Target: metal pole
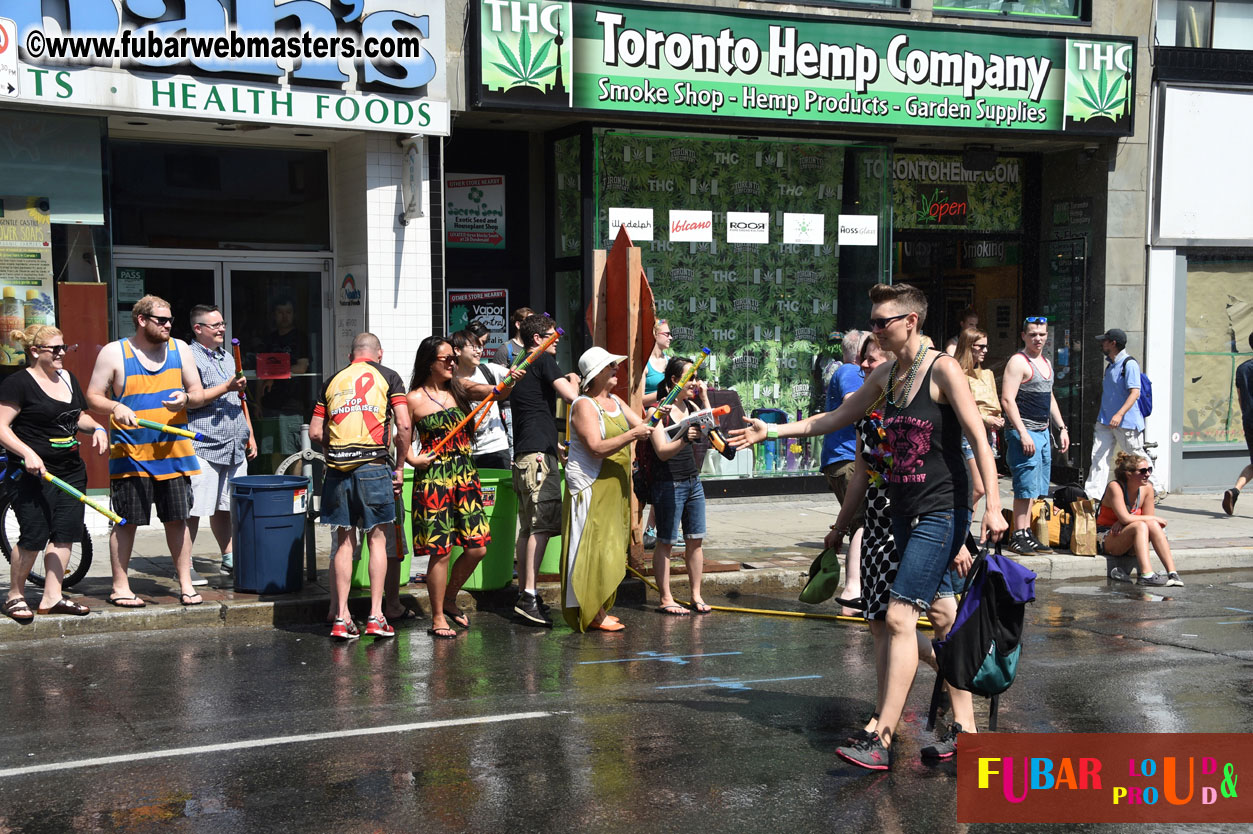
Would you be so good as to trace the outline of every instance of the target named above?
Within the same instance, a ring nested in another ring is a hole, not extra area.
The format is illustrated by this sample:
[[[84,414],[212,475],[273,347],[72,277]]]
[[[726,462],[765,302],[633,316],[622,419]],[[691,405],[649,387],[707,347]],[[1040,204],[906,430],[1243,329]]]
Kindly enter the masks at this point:
[[[315,583],[317,579],[315,528],[314,522],[315,504],[321,498],[313,493],[313,462],[308,458],[311,451],[311,443],[309,433],[309,424],[301,424],[301,447],[302,457],[300,467],[301,474],[307,479],[309,486],[304,534],[307,580]]]

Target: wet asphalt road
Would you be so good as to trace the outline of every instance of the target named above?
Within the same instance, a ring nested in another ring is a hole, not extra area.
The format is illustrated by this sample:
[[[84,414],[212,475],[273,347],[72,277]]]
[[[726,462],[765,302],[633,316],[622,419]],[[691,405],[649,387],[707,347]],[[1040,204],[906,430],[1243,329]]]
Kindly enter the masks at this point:
[[[955,822],[954,765],[922,766],[916,752],[932,738],[922,727],[933,673],[920,670],[891,774],[873,774],[846,766],[831,751],[872,710],[874,673],[866,629],[824,621],[721,613],[677,620],[642,608],[618,608],[629,630],[618,635],[535,631],[484,612],[458,641],[433,641],[418,622],[394,640],[333,646],[320,628],[281,630],[229,629],[110,635],[2,646],[7,695],[0,719],[0,832],[126,831],[507,832],[624,831],[949,832],[968,828]],[[1165,597],[1102,581],[1039,583],[1018,681],[1001,702],[1001,730],[1022,732],[1248,732],[1252,727],[1253,571],[1188,576],[1189,586]],[[810,610],[791,599],[709,600],[736,605]],[[390,729],[357,737],[290,737],[381,727]],[[170,757],[152,753],[218,744],[226,747]],[[412,728],[397,725],[488,719],[495,722]],[[13,769],[56,764],[51,772],[16,774]],[[122,760],[83,767],[69,764],[109,756]],[[245,740],[266,742],[244,750],[230,745]]]

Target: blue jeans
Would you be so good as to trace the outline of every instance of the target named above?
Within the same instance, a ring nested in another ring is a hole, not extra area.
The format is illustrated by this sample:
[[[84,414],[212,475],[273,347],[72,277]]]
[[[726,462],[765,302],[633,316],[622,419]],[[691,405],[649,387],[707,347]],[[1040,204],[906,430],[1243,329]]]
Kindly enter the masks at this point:
[[[899,570],[890,592],[891,597],[911,604],[920,610],[926,610],[937,595],[946,592],[949,596],[953,594],[952,580],[949,574],[949,566],[964,542],[969,529],[971,513],[966,507],[957,509],[927,513],[914,519],[895,517],[890,521],[897,552],[901,554]]]
[[[659,481],[654,483],[652,496],[655,513],[657,543],[674,544],[679,538],[681,521],[683,537],[689,540],[704,538],[706,531],[705,508],[705,496],[699,476],[679,481]]]
[[[1006,458],[1011,470],[1014,499],[1032,499],[1047,496],[1050,490],[1051,458],[1051,440],[1048,430],[1036,431],[1028,429],[1028,433],[1035,444],[1035,453],[1029,457],[1023,454],[1019,432],[1012,428],[1006,428]]]
[[[382,463],[373,462],[364,464],[347,473],[327,467],[323,486],[320,519],[322,523],[336,527],[355,527],[368,531],[381,524],[395,523],[395,503],[390,469]]]

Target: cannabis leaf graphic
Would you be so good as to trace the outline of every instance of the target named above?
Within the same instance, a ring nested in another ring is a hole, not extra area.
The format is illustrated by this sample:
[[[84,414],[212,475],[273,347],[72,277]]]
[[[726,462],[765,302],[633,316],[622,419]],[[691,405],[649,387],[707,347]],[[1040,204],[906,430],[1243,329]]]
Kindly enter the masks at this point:
[[[931,213],[932,206],[939,201],[939,190],[937,189],[929,198],[925,193],[921,194],[922,208],[916,212],[917,221],[923,224],[927,224],[933,222],[938,222],[938,218]]]
[[[540,80],[556,71],[557,65],[542,66],[552,46],[552,40],[545,41],[532,55],[531,35],[525,29],[519,36],[518,51],[516,55],[500,37],[496,38],[501,55],[508,64],[493,62],[496,67],[509,77],[514,79],[511,86],[525,85],[538,86]]]
[[[1099,76],[1098,88],[1094,89],[1086,76],[1081,76],[1081,80],[1089,97],[1078,96],[1078,100],[1093,111],[1092,115],[1096,116],[1101,115],[1113,117],[1116,109],[1120,109],[1127,100],[1126,94],[1120,97],[1118,95],[1124,77],[1120,74],[1115,74],[1112,85],[1108,83],[1108,74],[1106,70],[1102,69]]]

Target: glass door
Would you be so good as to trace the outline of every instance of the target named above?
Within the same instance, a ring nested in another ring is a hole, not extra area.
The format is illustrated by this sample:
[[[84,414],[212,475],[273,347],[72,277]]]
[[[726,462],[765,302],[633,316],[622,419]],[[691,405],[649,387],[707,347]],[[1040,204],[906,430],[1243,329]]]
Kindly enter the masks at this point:
[[[250,381],[247,392],[250,415],[260,451],[251,469],[257,474],[272,472],[287,456],[300,450],[302,425],[310,421],[318,386],[324,377],[328,346],[323,334],[331,333],[323,300],[328,294],[329,261],[280,262],[225,262],[223,309],[228,311],[228,337],[240,340],[244,370]]]
[[[135,331],[130,314],[133,304],[145,295],[153,294],[170,302],[172,315],[171,336],[189,343],[193,338],[189,316],[190,307],[199,304],[220,305],[222,296],[222,264],[211,261],[172,261],[165,259],[118,256],[116,260],[116,336],[122,338],[130,336]]]

